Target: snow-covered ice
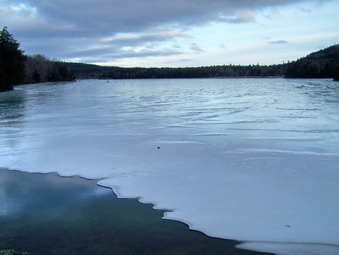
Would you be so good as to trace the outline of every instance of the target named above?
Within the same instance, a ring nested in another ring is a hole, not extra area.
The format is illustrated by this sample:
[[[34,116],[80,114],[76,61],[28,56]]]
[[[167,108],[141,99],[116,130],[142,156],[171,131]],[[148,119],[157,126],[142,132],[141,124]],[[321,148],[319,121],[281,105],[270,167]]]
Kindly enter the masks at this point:
[[[118,196],[139,198],[140,202],[152,202],[156,208],[169,209],[164,218],[178,220],[211,236],[246,241],[243,247],[280,253],[282,247],[294,254],[301,249],[330,249],[334,255],[339,253],[339,84],[328,80],[244,79],[209,79],[175,80],[120,80],[116,81],[88,80],[73,83],[18,86],[15,91],[0,94],[0,167],[31,172],[57,172],[63,176],[78,175],[89,178],[102,178],[100,184],[112,187]]]

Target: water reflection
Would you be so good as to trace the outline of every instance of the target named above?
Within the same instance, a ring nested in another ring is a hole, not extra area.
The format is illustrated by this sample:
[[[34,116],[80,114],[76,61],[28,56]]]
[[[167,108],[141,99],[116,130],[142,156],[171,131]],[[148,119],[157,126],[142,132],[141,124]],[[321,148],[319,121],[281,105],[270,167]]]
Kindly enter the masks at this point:
[[[194,231],[190,231],[186,225],[176,222],[162,220],[163,211],[152,209],[152,205],[139,204],[136,200],[126,199],[119,199],[108,189],[97,186],[95,181],[82,179],[78,177],[62,178],[54,174],[31,174],[0,169],[0,249],[12,249],[28,251],[34,254],[71,254],[75,255],[118,254],[261,254],[255,252],[247,251],[234,248],[237,242],[210,238],[201,233]]]
[[[16,90],[4,93],[0,93],[0,123],[6,121],[14,121],[19,119],[23,117],[24,116],[25,102],[25,91]]]
[[[17,138],[22,131],[23,120],[25,115],[24,110],[25,112],[25,104],[26,100],[25,91],[19,91],[12,91],[8,92],[0,93],[0,130],[1,128],[0,137],[0,151],[6,147],[13,148],[17,145]]]
[[[24,174],[20,172],[1,170],[0,173],[0,214],[1,218],[6,220],[27,217],[52,218],[57,217],[64,217],[65,213],[70,210],[70,205],[75,206],[82,204],[88,203],[92,200],[101,195],[113,195],[109,189],[103,189],[96,185],[96,181],[88,181],[86,182],[79,177],[65,178],[61,178],[54,174],[37,175],[35,174]]]

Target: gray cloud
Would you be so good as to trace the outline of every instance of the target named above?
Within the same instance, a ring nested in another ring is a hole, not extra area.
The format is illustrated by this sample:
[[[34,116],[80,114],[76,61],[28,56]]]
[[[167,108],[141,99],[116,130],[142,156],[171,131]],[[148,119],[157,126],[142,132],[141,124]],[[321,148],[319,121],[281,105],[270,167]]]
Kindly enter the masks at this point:
[[[190,49],[195,52],[199,53],[205,51],[195,43],[192,43]]]
[[[183,37],[190,37],[189,35],[182,32],[159,30],[159,31],[148,33],[147,32],[142,34],[129,33],[105,38],[103,40],[104,43],[117,44],[133,45],[134,46],[143,44],[146,42],[150,43],[157,42],[162,42],[176,38]]]
[[[6,25],[15,36],[22,44],[27,53],[42,53],[49,57],[62,58],[72,57],[82,59],[88,59],[95,54],[111,56],[111,58],[136,56],[143,50],[151,56],[156,51],[148,51],[144,49],[126,54],[124,47],[147,47],[151,49],[158,46],[157,53],[163,51],[158,47],[161,43],[180,38],[189,37],[188,33],[183,32],[193,27],[213,21],[219,22],[238,23],[255,22],[255,12],[261,9],[280,6],[302,2],[321,2],[325,0],[256,0],[173,0],[169,1],[161,0],[61,0],[56,1],[36,0],[0,0],[0,24]],[[191,46],[191,50],[199,52],[200,48]],[[118,54],[109,54],[114,51]]]
[[[35,8],[37,14],[47,21],[51,21],[51,28],[54,28],[56,24],[71,24],[68,29],[74,29],[78,32],[82,31],[90,31],[96,34],[103,31],[116,33],[121,32],[134,32],[161,25],[168,24],[183,26],[188,25],[199,24],[213,20],[222,19],[226,21],[240,20],[245,19],[244,13],[262,8],[280,6],[293,3],[302,2],[310,2],[311,0],[259,0],[255,1],[251,0],[211,0],[207,1],[203,0],[173,0],[169,1],[155,0],[149,0],[145,1],[137,0],[61,0],[56,1],[34,0],[9,0],[1,2],[9,3],[13,6],[20,4],[27,7],[21,11],[28,13],[30,8]],[[317,2],[322,0],[313,0]]]
[[[278,40],[274,41],[270,41],[270,44],[288,44],[288,41],[284,40]]]
[[[219,20],[224,22],[233,23],[246,23],[255,22],[255,13],[251,11],[243,11],[245,12],[236,13],[236,14],[232,16],[228,16],[220,17]]]
[[[81,56],[86,56],[81,58],[83,61],[89,63],[99,63],[97,62],[103,63],[112,61],[112,59],[117,60],[121,59],[138,58],[157,57],[161,56],[164,57],[173,56],[177,56],[183,54],[183,52],[171,49],[157,50],[152,50],[144,49],[139,51],[133,50],[123,50],[115,51],[101,50],[95,51],[97,50],[91,50],[80,52]],[[76,53],[74,57],[79,56]]]

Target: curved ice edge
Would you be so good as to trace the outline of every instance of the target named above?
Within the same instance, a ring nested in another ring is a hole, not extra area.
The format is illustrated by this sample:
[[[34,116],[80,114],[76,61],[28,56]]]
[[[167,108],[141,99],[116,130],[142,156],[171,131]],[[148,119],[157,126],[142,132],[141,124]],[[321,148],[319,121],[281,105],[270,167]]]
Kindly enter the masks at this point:
[[[247,242],[247,241],[235,246],[238,247],[236,248],[247,250],[272,253],[278,255],[339,255],[339,245],[328,244],[306,243],[281,242],[251,242],[253,241]]]
[[[175,212],[175,208],[170,209],[161,207],[157,205],[154,201],[146,201],[143,197],[137,196],[126,196],[122,195],[119,191],[119,186],[112,186],[104,183],[106,178],[103,178],[97,182],[97,184],[104,187],[109,188],[116,194],[118,198],[124,198],[135,199],[139,201],[140,203],[153,205],[152,209],[163,211],[163,215],[162,219],[167,220],[175,221],[181,223],[185,225],[192,231],[198,232],[212,238],[225,240],[234,241],[238,243],[235,247],[239,249],[248,250],[279,255],[339,255],[339,245],[332,244],[304,243],[284,242],[256,241],[242,240],[232,239],[216,236],[198,228],[194,227],[194,225],[188,221],[180,218],[171,216],[171,212]]]
[[[121,195],[120,190],[119,192],[120,187],[116,185],[112,185],[106,184],[104,181],[108,178],[102,178],[97,180],[97,185],[98,185],[105,188],[111,189],[114,194],[120,199],[133,199],[143,204],[148,204],[152,205],[152,208],[156,210],[164,211],[164,216],[166,213],[167,212],[172,212],[175,210],[161,207],[156,204],[156,203],[149,201],[145,200],[143,197],[139,196],[125,196]],[[180,222],[182,222],[181,220]],[[163,218],[164,220],[164,217]]]
[[[233,241],[239,243],[235,247],[239,249],[271,253],[278,255],[339,255],[339,245],[329,244],[302,243],[284,242],[274,242],[256,241],[252,241],[229,239],[213,235],[194,227],[193,223],[168,215],[176,209],[171,209],[159,207],[156,203],[147,201],[141,197],[135,196],[136,197],[123,196],[119,191],[119,186],[113,186],[103,183],[107,178],[92,178],[76,174],[64,175],[56,171],[47,172],[37,171],[27,171],[20,169],[18,170],[0,166],[0,169],[23,172],[33,174],[55,174],[63,178],[67,178],[78,177],[87,180],[92,180],[96,181],[97,185],[111,190],[118,198],[127,199],[134,199],[143,204],[148,204],[153,205],[153,209],[157,210],[164,211],[162,219],[167,220],[175,221],[185,225],[192,231],[199,232],[207,236],[218,239]]]
[[[101,187],[106,188],[112,191],[116,195],[118,199],[133,199],[143,204],[152,205],[152,208],[155,210],[163,211],[163,215],[162,220],[169,220],[177,222],[183,224],[188,227],[190,231],[198,232],[204,235],[215,239],[219,239],[224,240],[233,241],[237,243],[241,243],[241,241],[233,239],[228,239],[221,237],[210,235],[204,231],[198,228],[194,228],[192,223],[179,219],[173,218],[168,216],[169,212],[170,213],[176,210],[174,209],[170,209],[158,206],[156,203],[146,200],[142,197],[138,196],[123,196],[119,191],[120,187],[117,185],[109,185],[105,183],[105,180],[112,177],[100,178],[95,178],[87,177],[84,175],[80,175],[76,174],[72,175],[64,175],[56,171],[48,172],[36,171],[28,172],[30,171],[18,170],[10,169],[6,167],[0,167],[0,171],[2,169],[13,171],[23,172],[31,174],[40,174],[44,175],[49,174],[55,174],[62,178],[67,178],[78,177],[82,179],[92,181],[96,181],[96,184]]]
[[[188,227],[189,230],[194,232],[198,232],[202,234],[211,238],[228,241],[232,241],[237,243],[241,245],[242,241],[234,239],[230,239],[212,235],[198,228],[195,228],[193,224],[188,221],[184,220],[180,218],[170,217],[169,215],[170,213],[175,211],[175,209],[174,208],[170,209],[158,206],[155,202],[145,200],[143,197],[137,196],[124,196],[120,194],[119,190],[119,186],[114,185],[114,186],[109,185],[104,183],[99,183],[102,181],[104,182],[106,178],[101,178],[96,184],[102,187],[111,189],[114,194],[116,194],[117,198],[126,199],[134,199],[143,204],[152,205],[152,208],[155,210],[163,211],[163,215],[162,219],[164,220],[168,220],[177,222],[182,224]],[[236,244],[234,248],[238,248]]]
[[[155,210],[163,211],[163,215],[162,219],[164,220],[168,220],[177,222],[183,224],[188,227],[190,231],[198,232],[206,236],[216,239],[232,241],[233,241],[239,244],[234,246],[236,247],[234,248],[242,249],[239,245],[243,244],[242,241],[234,239],[230,239],[210,234],[209,233],[193,226],[195,225],[193,224],[188,221],[178,218],[171,216],[170,217],[170,213],[175,211],[175,209],[174,208],[170,209],[161,207],[159,206],[154,202],[145,200],[143,197],[137,196],[123,196],[119,191],[119,186],[115,185],[114,186],[106,184],[105,181],[106,178],[102,178],[96,183],[100,186],[111,189],[116,195],[118,198],[127,199],[134,199],[143,204],[148,204],[153,206],[151,207]],[[252,249],[247,249],[250,250]],[[256,250],[259,251],[261,250]]]

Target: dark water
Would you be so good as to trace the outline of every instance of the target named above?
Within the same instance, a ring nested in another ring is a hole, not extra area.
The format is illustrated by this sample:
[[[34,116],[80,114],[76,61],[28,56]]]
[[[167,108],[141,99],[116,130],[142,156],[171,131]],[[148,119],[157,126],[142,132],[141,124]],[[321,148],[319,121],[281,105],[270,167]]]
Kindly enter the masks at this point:
[[[70,254],[74,255],[117,254],[264,254],[234,248],[238,242],[211,238],[199,232],[189,230],[186,225],[175,221],[161,220],[164,211],[152,209],[152,205],[142,204],[132,199],[118,199],[111,190],[97,185],[95,180],[88,180],[77,177],[62,178],[55,174],[32,174],[15,171],[0,169],[0,250],[11,249],[22,251],[28,251],[34,254]]]

